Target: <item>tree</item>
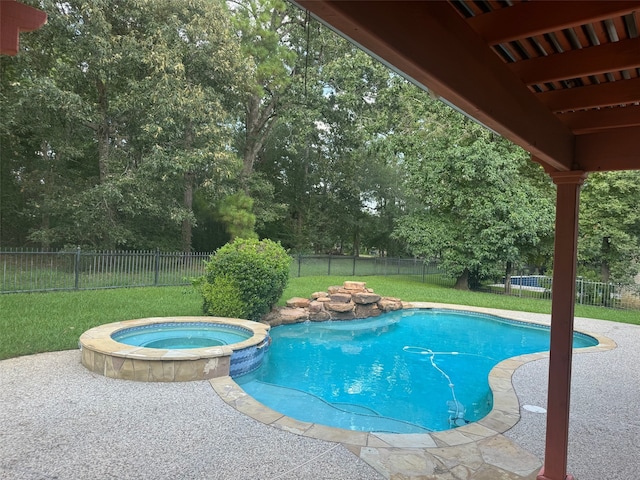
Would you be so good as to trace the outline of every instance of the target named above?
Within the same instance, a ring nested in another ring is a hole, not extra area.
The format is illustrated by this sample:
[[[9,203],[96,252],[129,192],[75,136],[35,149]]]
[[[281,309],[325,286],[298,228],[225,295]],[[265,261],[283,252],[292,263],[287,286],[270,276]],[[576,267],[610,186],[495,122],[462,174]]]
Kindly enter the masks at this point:
[[[579,223],[579,262],[584,273],[603,282],[615,281],[622,282],[630,282],[639,271],[640,230],[640,171],[616,171],[589,174],[581,193],[581,207]],[[589,273],[587,269],[596,269],[595,275]]]
[[[246,180],[250,177],[257,157],[276,122],[282,97],[289,85],[294,71],[292,65],[295,61],[296,54],[285,41],[287,34],[299,15],[299,10],[292,7],[282,0],[243,0],[232,3],[234,23],[240,35],[244,54],[252,60],[251,79],[245,106],[244,139],[242,143],[243,175]]]
[[[242,188],[254,201],[254,212],[256,216],[256,228],[263,233],[268,232],[274,223],[281,222],[286,213],[286,206],[278,200],[273,180],[261,174],[270,168],[260,165],[268,154],[264,148],[280,149],[273,137],[274,133],[289,135],[297,135],[300,142],[310,141],[309,132],[313,131],[314,110],[312,98],[318,97],[317,69],[323,55],[323,45],[327,38],[336,36],[310,18],[309,14],[282,0],[239,0],[230,3],[234,16],[234,22],[241,40],[244,54],[249,58],[252,66],[242,119],[237,137],[237,147],[243,159]],[[291,118],[301,119],[301,124],[292,124]]]
[[[221,221],[225,224],[232,241],[237,238],[252,239],[258,238],[254,231],[255,221],[255,216],[252,212],[253,200],[241,191],[222,199],[218,207],[218,214]]]
[[[406,240],[414,254],[429,258],[437,256],[448,273],[457,278],[456,288],[468,289],[470,284],[491,273],[497,262],[508,265],[521,261],[526,253],[552,232],[553,218],[552,198],[549,187],[541,188],[542,183],[529,181],[523,172],[533,173],[524,152],[493,133],[465,118],[444,105],[424,99],[425,115],[419,120],[422,124],[411,141],[423,140],[420,150],[408,150],[405,159],[414,193],[423,202],[423,209],[399,219],[396,235]],[[543,175],[538,169],[535,175]]]
[[[192,243],[193,211],[194,191],[201,186],[208,188],[214,198],[221,198],[225,190],[220,187],[222,182],[237,175],[240,165],[237,158],[230,150],[233,120],[231,113],[242,100],[241,90],[247,70],[241,57],[239,47],[232,35],[226,12],[216,3],[201,1],[174,11],[175,5],[172,1],[164,5],[166,19],[157,30],[151,32],[147,38],[154,46],[153,53],[143,59],[151,73],[139,85],[141,96],[146,105],[146,114],[142,120],[141,146],[150,153],[143,159],[166,178],[174,176],[176,185],[181,185],[182,202],[174,207],[181,224],[183,251],[190,251]]]
[[[2,181],[2,241],[7,242],[7,232],[19,226],[12,239],[15,245],[23,245],[31,232],[31,238],[46,248],[61,241],[57,230],[60,211],[66,210],[65,199],[70,193],[86,187],[88,177],[97,176],[97,165],[84,161],[86,155],[97,155],[96,145],[85,134],[86,130],[81,121],[83,111],[78,95],[59,87],[60,79],[66,69],[68,43],[65,23],[60,20],[58,7],[50,5],[48,26],[22,38],[20,53],[15,57],[0,57],[2,84],[0,127],[0,157]]]
[[[3,131],[18,132],[9,145],[12,181],[24,194],[27,216],[43,218],[39,226],[34,220],[30,239],[45,245],[75,244],[101,248],[158,246],[190,249],[194,216],[192,210],[195,189],[208,187],[210,199],[220,198],[230,190],[223,183],[239,173],[241,165],[230,147],[235,119],[229,114],[240,102],[246,70],[223,3],[197,0],[184,4],[166,1],[125,0],[116,4],[100,0],[75,0],[63,3],[46,0],[49,24],[24,40],[23,51],[15,60],[15,81],[10,84],[5,99],[12,113]]]
[[[281,115],[271,137],[266,143],[257,170],[276,180],[276,198],[289,206],[285,232],[280,222],[271,232],[278,234],[283,243],[296,251],[326,252],[331,251],[348,252],[358,255],[362,245],[371,244],[365,236],[377,234],[370,224],[378,222],[381,211],[390,212],[397,200],[402,183],[391,148],[386,148],[386,134],[392,126],[386,119],[389,113],[387,100],[393,98],[393,94],[384,94],[400,79],[389,70],[341,38],[311,22],[307,30],[304,74],[292,78],[288,93],[297,97]]]

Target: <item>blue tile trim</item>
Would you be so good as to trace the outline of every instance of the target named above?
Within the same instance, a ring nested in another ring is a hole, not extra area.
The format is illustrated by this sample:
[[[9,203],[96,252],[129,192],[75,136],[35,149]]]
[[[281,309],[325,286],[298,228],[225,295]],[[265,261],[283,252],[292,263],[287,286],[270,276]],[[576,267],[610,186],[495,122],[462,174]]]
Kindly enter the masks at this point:
[[[268,334],[260,344],[233,351],[230,361],[230,371],[229,375],[232,377],[237,377],[252,372],[261,366],[265,354],[268,350],[270,342],[270,338]]]

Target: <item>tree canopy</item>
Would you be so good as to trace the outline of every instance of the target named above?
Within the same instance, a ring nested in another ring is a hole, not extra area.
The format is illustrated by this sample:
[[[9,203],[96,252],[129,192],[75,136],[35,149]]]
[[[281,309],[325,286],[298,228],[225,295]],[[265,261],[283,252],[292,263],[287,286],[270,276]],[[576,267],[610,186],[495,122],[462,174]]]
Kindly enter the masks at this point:
[[[146,249],[214,250],[233,238],[272,238],[293,253],[377,254],[437,259],[462,288],[525,266],[540,273],[552,267],[554,185],[525,152],[461,115],[384,66],[284,0],[192,0],[185,2],[138,0],[72,0],[68,2],[38,1],[50,18],[45,28],[23,35],[18,56],[1,58],[0,99],[0,246],[17,246]],[[638,171],[590,175],[584,187],[581,204],[579,259],[582,274],[607,281],[629,279],[637,273],[640,229]]]
[[[552,189],[542,181],[530,181],[543,173],[530,167],[525,152],[442,104],[426,101],[414,127],[422,137],[418,148],[404,157],[409,174],[409,184],[422,207],[399,219],[396,235],[406,240],[414,254],[429,258],[439,258],[447,271],[457,279],[457,288],[468,288],[470,279],[474,282],[496,272],[491,270],[502,264],[507,265],[522,262],[527,252],[536,247],[544,237],[551,234],[553,225]]]
[[[581,274],[606,282],[613,280],[620,282],[630,282],[634,276],[638,274],[638,265],[640,258],[640,171],[623,171],[590,174],[583,188],[581,199],[581,208],[579,224],[579,258]]]
[[[3,71],[9,66],[13,79],[3,85],[3,103],[13,114],[5,118],[2,133],[3,166],[13,184],[25,193],[23,200],[31,209],[26,240],[48,245],[79,245],[103,248],[160,246],[190,248],[190,227],[193,222],[192,203],[193,189],[202,186],[221,192],[220,182],[236,175],[237,158],[228,148],[235,121],[229,112],[240,100],[246,68],[223,4],[199,0],[185,4],[165,1],[128,0],[116,3],[93,0],[64,2],[44,2],[50,18],[46,27],[24,38],[23,50],[15,59],[3,58]]]

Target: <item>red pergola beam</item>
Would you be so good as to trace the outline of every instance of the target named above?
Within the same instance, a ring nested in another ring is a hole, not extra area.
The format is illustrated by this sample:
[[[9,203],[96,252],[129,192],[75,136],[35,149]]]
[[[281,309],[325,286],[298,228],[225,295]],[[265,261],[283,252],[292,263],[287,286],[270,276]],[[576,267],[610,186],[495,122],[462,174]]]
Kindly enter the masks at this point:
[[[32,31],[40,27],[46,23],[47,17],[46,13],[35,8],[25,5],[14,0],[0,0],[0,54],[7,55],[17,55],[19,48],[19,32],[25,32]]]
[[[640,67],[640,37],[574,50],[552,55],[537,57],[508,64],[508,66],[525,84],[530,85],[602,74]]]
[[[552,111],[557,112],[632,104],[640,102],[640,77],[636,77],[628,80],[604,83],[577,88],[548,91],[536,94],[536,97]]]
[[[592,133],[625,127],[640,127],[640,105],[629,105],[624,107],[593,109],[589,110],[563,113],[557,117],[575,133],[573,134],[579,135]],[[637,140],[633,139],[633,147],[637,153]],[[603,151],[598,153],[602,155]],[[603,155],[601,159],[606,158]]]
[[[640,8],[640,2],[636,0],[624,1],[611,1],[554,1],[550,9],[549,2],[528,2],[518,3],[508,8],[503,8],[484,14],[472,17],[466,20],[488,43],[493,45],[554,31],[586,24],[613,17],[631,13]]]
[[[640,127],[628,127],[607,130],[595,133],[576,136],[576,161],[582,169],[589,172],[598,171],[625,170],[638,169],[638,161],[639,153],[637,140],[640,136]]]

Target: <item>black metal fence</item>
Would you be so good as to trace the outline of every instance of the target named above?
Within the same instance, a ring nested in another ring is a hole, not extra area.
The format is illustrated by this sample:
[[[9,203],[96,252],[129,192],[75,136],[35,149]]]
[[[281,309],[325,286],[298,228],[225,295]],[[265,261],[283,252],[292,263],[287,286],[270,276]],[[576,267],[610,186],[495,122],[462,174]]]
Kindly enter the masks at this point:
[[[211,252],[186,253],[182,252],[140,251],[84,251],[79,248],[72,251],[47,252],[36,250],[22,249],[0,250],[0,293],[34,292],[41,291],[98,289],[141,286],[168,286],[189,285],[192,279],[205,274],[205,261],[211,256]],[[425,283],[443,286],[454,286],[455,280],[438,267],[437,262],[426,262],[420,259],[377,257],[361,257],[330,255],[299,255],[292,258],[290,276],[295,277],[328,275],[339,276],[387,276],[394,275],[411,276]],[[640,286],[588,281],[579,277],[576,284],[576,303],[624,309],[640,310]],[[505,282],[504,278],[485,283],[480,290],[488,292],[522,297],[550,299],[552,294],[552,277],[520,273],[510,277],[510,282]]]
[[[450,286],[454,285],[454,279],[446,275],[435,262],[426,262],[421,259],[393,258],[385,257],[364,257],[328,255],[298,255],[292,260],[290,275],[296,277],[325,275],[344,276],[384,276],[395,275],[414,276],[419,278],[426,283]]]
[[[142,286],[167,286],[188,285],[191,280],[205,274],[204,261],[211,257],[211,252],[192,253],[151,251],[86,251],[79,249],[72,251],[50,252],[26,249],[0,250],[0,292],[5,293],[112,288]],[[348,276],[397,275],[416,276],[424,282],[448,286],[453,284],[453,279],[443,274],[435,263],[426,263],[418,259],[410,259],[375,257],[356,257],[325,255],[297,256],[292,258],[290,275],[294,277],[322,275]]]
[[[608,283],[588,280],[579,276],[576,280],[576,304],[634,310],[640,310],[640,285],[636,284]],[[506,294],[513,296],[533,298],[552,299],[552,276],[519,274],[510,277],[510,281],[506,282],[504,278],[484,284],[481,290],[489,293]]]
[[[166,286],[185,285],[190,283],[190,279],[204,274],[204,260],[209,258],[212,253],[195,253],[151,251],[84,251],[79,248],[74,251],[47,252],[35,250],[17,249],[0,251],[0,292],[5,293],[112,288],[142,286]]]

